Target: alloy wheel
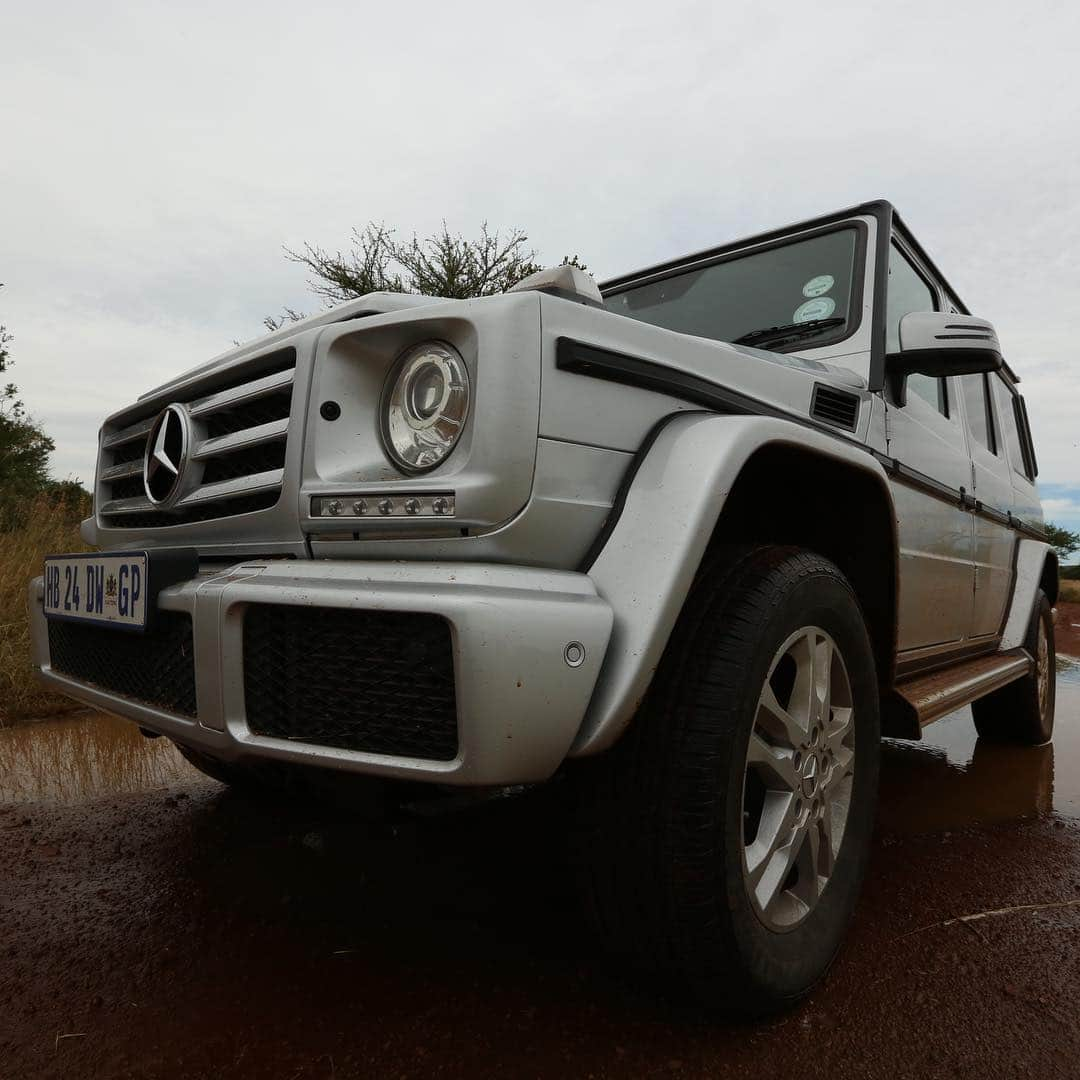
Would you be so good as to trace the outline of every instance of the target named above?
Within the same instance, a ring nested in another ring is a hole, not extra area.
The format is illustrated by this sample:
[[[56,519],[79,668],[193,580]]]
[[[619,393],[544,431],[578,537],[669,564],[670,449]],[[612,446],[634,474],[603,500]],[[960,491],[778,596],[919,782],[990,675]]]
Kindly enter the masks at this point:
[[[743,787],[743,876],[750,902],[761,923],[778,933],[796,928],[816,906],[833,872],[849,814],[855,763],[854,712],[851,684],[843,659],[833,639],[824,630],[813,626],[802,628],[788,638],[774,656],[758,702],[748,746]]]

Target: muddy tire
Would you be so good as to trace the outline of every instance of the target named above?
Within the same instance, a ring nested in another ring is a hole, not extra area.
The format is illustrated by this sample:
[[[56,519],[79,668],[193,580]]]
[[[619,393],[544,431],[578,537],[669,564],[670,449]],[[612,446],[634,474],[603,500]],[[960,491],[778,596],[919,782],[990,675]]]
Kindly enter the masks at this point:
[[[1040,589],[1037,594],[1031,625],[1024,646],[1036,661],[1032,673],[974,702],[972,708],[976,728],[980,737],[996,741],[1005,741],[1028,745],[1038,745],[1050,741],[1053,735],[1055,704],[1055,662],[1056,658],[1053,615],[1048,598]]]
[[[760,1015],[790,1006],[808,993],[828,969],[848,927],[866,866],[876,804],[880,742],[879,700],[873,653],[857,598],[841,572],[830,561],[798,548],[762,547],[727,552],[702,571],[685,605],[646,700],[621,742],[578,774],[580,853],[588,903],[600,937],[608,946],[708,1008]]]

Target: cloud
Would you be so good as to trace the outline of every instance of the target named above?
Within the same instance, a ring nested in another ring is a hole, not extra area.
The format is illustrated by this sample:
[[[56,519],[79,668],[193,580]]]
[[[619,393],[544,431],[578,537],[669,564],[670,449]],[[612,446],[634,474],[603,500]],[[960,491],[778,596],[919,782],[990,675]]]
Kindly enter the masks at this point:
[[[1080,481],[1080,378],[1071,323],[1080,284],[1080,138],[1065,118],[1080,113],[1074,51],[1080,8],[1051,2],[914,2],[904,6],[852,0],[814,9],[768,0],[746,6],[672,0],[664,6],[605,3],[416,5],[404,21],[398,8],[340,3],[58,3],[8,6],[0,81],[0,208],[0,314],[13,333],[22,394],[58,441],[53,470],[89,477],[100,418],[150,386],[258,332],[261,316],[285,304],[312,309],[302,271],[282,260],[281,245],[346,243],[351,226],[373,218],[425,233],[445,218],[452,228],[523,225],[546,260],[577,252],[603,277],[875,196],[891,197],[973,310],[994,319],[1027,398],[1044,481]]]
[[[1047,517],[1068,516],[1080,516],[1080,500],[1074,499],[1052,498],[1042,498],[1043,509]]]

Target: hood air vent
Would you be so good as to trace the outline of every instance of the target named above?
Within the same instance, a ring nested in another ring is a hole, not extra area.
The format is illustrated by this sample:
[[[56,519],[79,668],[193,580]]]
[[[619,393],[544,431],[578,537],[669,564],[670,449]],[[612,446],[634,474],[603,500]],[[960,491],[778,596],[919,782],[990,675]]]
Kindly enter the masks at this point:
[[[814,388],[810,411],[811,417],[825,423],[852,431],[856,431],[860,402],[858,397],[827,385],[818,383]]]

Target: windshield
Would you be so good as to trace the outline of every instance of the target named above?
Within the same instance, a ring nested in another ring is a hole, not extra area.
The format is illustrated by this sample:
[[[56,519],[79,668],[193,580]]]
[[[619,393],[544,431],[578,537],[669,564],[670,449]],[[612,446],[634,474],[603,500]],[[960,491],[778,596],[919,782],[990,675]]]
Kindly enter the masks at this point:
[[[605,308],[610,311],[682,333],[780,350],[816,346],[843,338],[853,329],[858,316],[853,309],[853,284],[856,274],[857,230],[850,226],[751,253],[727,257],[718,262],[606,295]]]

